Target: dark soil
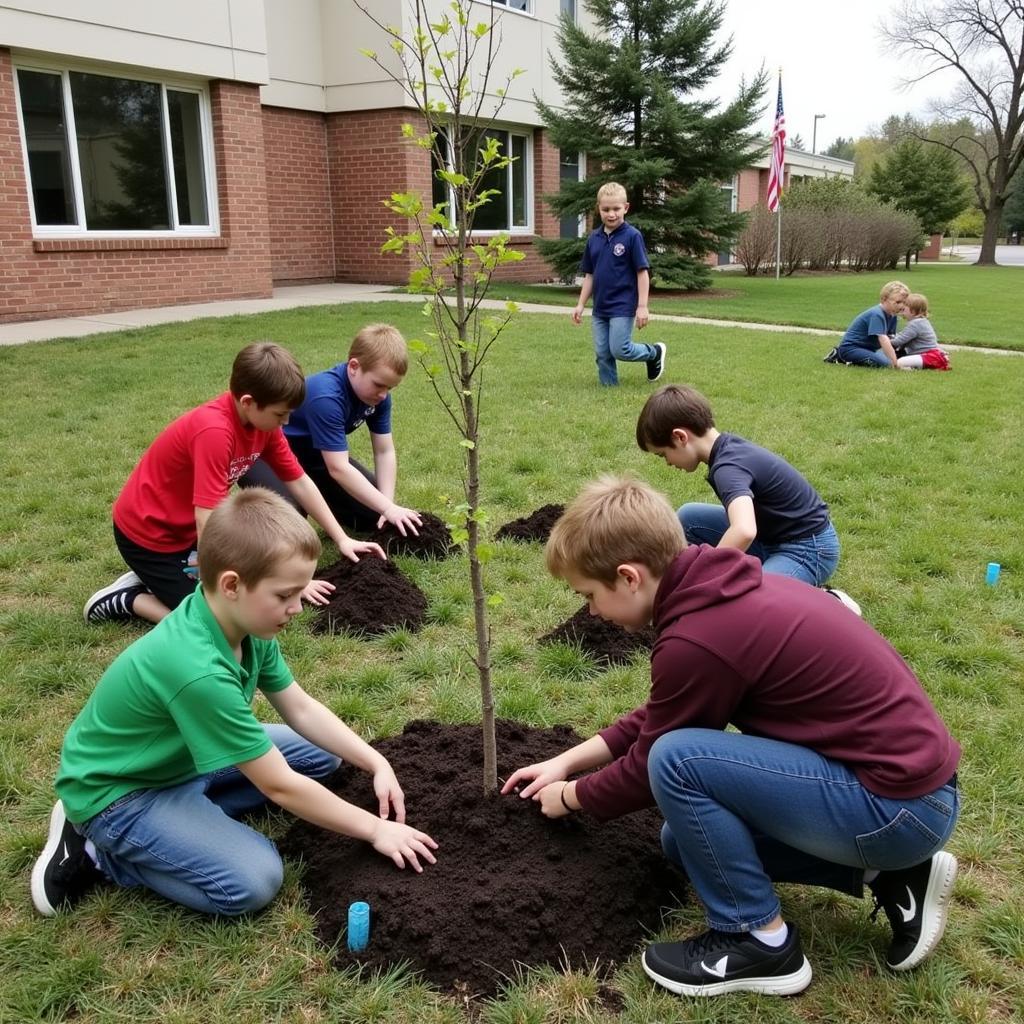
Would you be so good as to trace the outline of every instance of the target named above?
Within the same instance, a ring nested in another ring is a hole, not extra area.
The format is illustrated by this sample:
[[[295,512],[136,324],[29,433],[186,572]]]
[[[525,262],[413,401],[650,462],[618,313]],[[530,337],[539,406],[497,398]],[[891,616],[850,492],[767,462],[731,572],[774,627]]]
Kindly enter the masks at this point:
[[[620,626],[590,614],[586,604],[569,619],[541,638],[539,642],[545,644],[560,642],[579,646],[596,661],[605,664],[622,664],[630,661],[637,651],[651,651],[656,636],[652,628],[630,633]]]
[[[333,583],[336,588],[328,604],[320,607],[311,625],[312,633],[348,632],[377,635],[396,628],[404,628],[414,632],[421,628],[425,620],[427,601],[421,590],[392,562],[365,554],[357,563],[342,559],[325,569],[317,571],[316,578]]]
[[[413,721],[402,735],[375,744],[394,768],[405,793],[409,823],[429,833],[438,843],[437,862],[418,875],[408,868],[401,871],[367,845],[298,821],[280,843],[283,854],[306,862],[302,878],[321,940],[332,945],[344,931],[349,903],[363,899],[371,905],[371,940],[364,954],[348,953],[343,937],[335,963],[342,969],[356,961],[380,968],[406,960],[428,980],[460,995],[490,995],[520,964],[585,967],[595,964],[603,971],[633,955],[650,930],[659,928],[663,909],[677,906],[686,882],[660,853],[660,816],[652,809],[602,824],[582,813],[551,821],[543,817],[537,804],[514,795],[485,798],[482,792],[482,746],[479,726]],[[539,729],[498,721],[498,776],[505,778],[518,767],[544,760],[580,741],[569,728]],[[345,799],[376,813],[369,777],[344,765],[327,785]]]
[[[423,512],[417,536],[410,532],[404,536],[389,522],[379,531],[375,532],[370,538],[380,544],[389,556],[400,555],[408,555],[426,559],[444,559],[453,551],[452,538],[449,529],[441,519],[431,513]]]
[[[550,535],[552,528],[564,512],[565,506],[560,504],[548,504],[539,508],[529,515],[512,521],[502,526],[495,534],[495,540],[508,539],[518,541],[546,541]]]

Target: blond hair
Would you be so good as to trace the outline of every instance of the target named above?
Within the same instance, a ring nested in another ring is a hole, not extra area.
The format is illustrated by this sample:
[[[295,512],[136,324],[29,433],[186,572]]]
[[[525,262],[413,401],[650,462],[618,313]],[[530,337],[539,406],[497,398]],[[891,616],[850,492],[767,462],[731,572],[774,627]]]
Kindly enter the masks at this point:
[[[923,294],[917,293],[909,293],[904,301],[905,310],[913,315],[927,317],[928,313],[928,300]]]
[[[590,484],[572,501],[555,525],[545,548],[545,558],[548,569],[553,576],[564,578],[569,571],[611,586],[615,582],[617,567],[624,563],[638,563],[648,567],[658,577],[663,576],[673,560],[686,545],[682,527],[675,512],[665,497],[646,484],[631,477],[604,476]]]
[[[902,292],[909,295],[909,288],[902,282],[898,280],[893,280],[885,284],[882,288],[880,294],[880,301],[885,301],[898,292]]]
[[[398,374],[404,376],[408,368],[408,353],[406,343],[401,333],[392,324],[376,323],[363,327],[354,338],[347,358],[357,359],[362,370],[368,371],[381,364],[386,366]]]
[[[618,197],[624,201],[628,200],[626,189],[622,185],[617,182],[607,182],[598,188],[597,197],[597,203],[600,204],[601,200],[607,198],[613,199]]]
[[[316,562],[321,552],[320,539],[305,518],[282,497],[262,487],[254,487],[236,491],[212,510],[204,527],[198,551],[198,568],[204,591],[212,593],[221,574],[230,570],[237,573],[241,582],[251,588],[273,573],[282,560],[296,555]]]
[[[237,399],[250,395],[261,409],[275,403],[285,403],[289,409],[297,408],[303,401],[305,394],[305,378],[302,370],[292,354],[276,343],[269,341],[258,341],[245,346],[237,355],[233,363],[229,386],[230,393]]]

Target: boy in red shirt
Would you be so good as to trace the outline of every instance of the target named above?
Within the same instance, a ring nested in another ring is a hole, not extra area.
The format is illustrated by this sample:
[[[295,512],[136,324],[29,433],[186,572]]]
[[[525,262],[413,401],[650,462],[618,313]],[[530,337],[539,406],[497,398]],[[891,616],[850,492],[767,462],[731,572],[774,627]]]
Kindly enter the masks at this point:
[[[773,882],[822,885],[859,897],[867,883],[891,923],[893,936],[885,961],[894,970],[910,970],[934,950],[943,932],[958,861],[944,850],[960,807],[955,773],[961,753],[910,668],[881,636],[825,593],[783,575],[764,573],[758,560],[733,548],[687,546],[677,517],[665,498],[636,481],[606,478],[586,488],[554,527],[546,549],[547,567],[589,602],[591,613],[635,631],[653,623],[657,634],[651,661],[651,690],[646,704],[562,755],[515,771],[502,789],[538,801],[545,816],[558,817],[581,809],[605,819],[657,804],[665,819],[661,842],[667,855],[685,870],[708,915],[710,930],[683,942],[655,943],[644,952],[644,970],[658,983],[680,995],[714,995],[737,991],[793,995],[812,979],[795,924],[783,920]]]
[[[86,622],[140,618],[157,623],[195,590],[198,541],[210,512],[226,497],[232,485],[261,457],[268,461],[293,496],[335,542],[342,556],[355,560],[365,552],[384,557],[379,545],[351,540],[337,522],[320,493],[293,456],[281,429],[305,395],[305,378],[293,355],[272,342],[256,342],[245,347],[234,359],[228,392],[176,418],[154,441],[140,459],[113,506],[114,539],[130,571],[91,596],[83,609]],[[304,589],[303,598],[315,604],[325,603],[333,585],[315,579]]]

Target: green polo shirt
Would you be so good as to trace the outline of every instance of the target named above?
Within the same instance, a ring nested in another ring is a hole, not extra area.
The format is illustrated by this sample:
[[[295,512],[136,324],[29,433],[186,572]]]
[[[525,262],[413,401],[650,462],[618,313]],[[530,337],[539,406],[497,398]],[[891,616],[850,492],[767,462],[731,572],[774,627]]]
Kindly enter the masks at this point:
[[[276,693],[293,683],[276,641],[247,637],[242,641],[242,662],[237,661],[199,586],[196,591],[146,635],[122,652],[106,671],[65,737],[55,788],[72,823],[83,823],[124,795],[140,789],[163,788],[181,784],[197,776],[264,755],[273,746],[250,707],[256,689]]]

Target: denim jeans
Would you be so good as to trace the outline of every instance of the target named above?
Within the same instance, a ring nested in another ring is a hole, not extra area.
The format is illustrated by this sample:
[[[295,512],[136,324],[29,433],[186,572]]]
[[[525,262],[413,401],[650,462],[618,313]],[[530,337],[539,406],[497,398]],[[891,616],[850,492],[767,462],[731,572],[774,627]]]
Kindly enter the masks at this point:
[[[664,733],[653,745],[647,766],[652,791],[665,820],[661,841],[667,855],[686,871],[714,929],[737,932],[765,926],[781,910],[772,882],[820,885],[860,897],[865,869],[898,870],[920,864],[942,848],[952,832],[960,808],[956,784],[946,784],[930,794],[912,799],[888,799],[869,792],[846,765],[798,745],[725,731],[694,728]]]
[[[170,788],[138,790],[121,797],[77,829],[94,844],[101,870],[119,886],[144,886],[174,902],[205,913],[233,916],[262,909],[274,898],[282,882],[283,866],[274,844],[264,835],[235,819],[266,805],[267,799],[233,765]],[[265,725],[266,733],[294,771],[314,779],[325,779],[340,765],[340,759],[318,748],[284,725]]]
[[[599,381],[602,386],[614,386],[618,384],[616,360],[635,362],[648,362],[659,354],[653,345],[637,344],[632,341],[632,332],[634,317],[607,317],[592,316],[592,331]]]
[[[799,540],[770,545],[755,539],[746,552],[762,561],[764,571],[796,578],[813,586],[822,586],[832,576],[839,562],[840,546],[834,526],[830,522],[819,533]],[[688,543],[717,545],[730,525],[727,514],[723,506],[704,503],[688,503],[677,511]]]
[[[880,349],[872,349],[848,342],[842,342],[838,347],[838,357],[845,362],[871,367],[890,368],[892,364],[887,355]]]

